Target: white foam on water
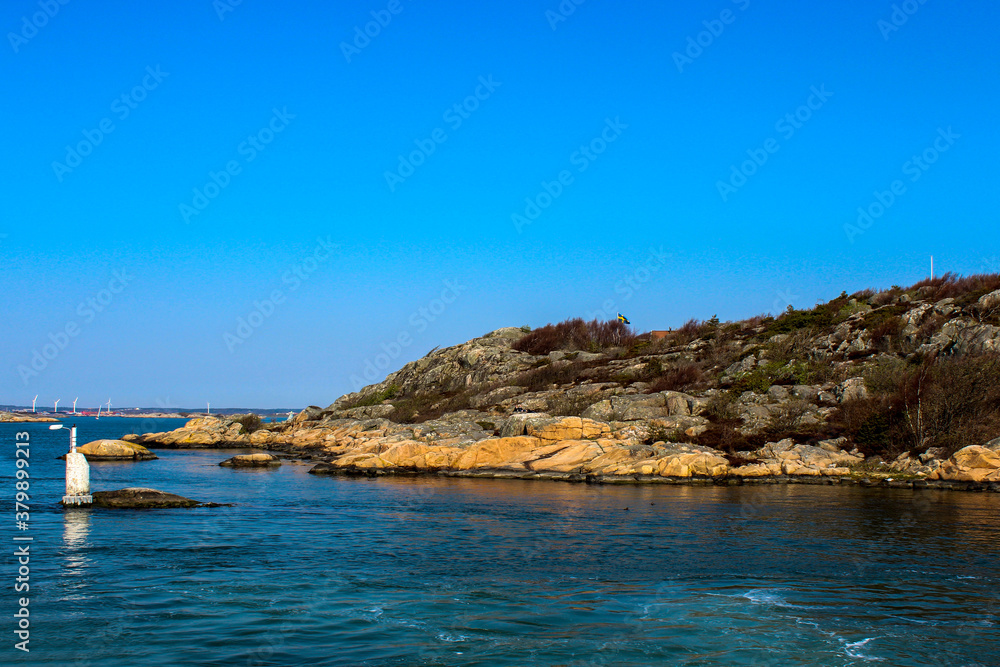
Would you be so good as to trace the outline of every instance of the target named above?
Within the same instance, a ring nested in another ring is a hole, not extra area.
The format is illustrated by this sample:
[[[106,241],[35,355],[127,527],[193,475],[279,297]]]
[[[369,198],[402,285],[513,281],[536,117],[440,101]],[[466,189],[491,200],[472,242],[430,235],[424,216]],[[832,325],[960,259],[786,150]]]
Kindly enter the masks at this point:
[[[785,608],[798,609],[803,609],[807,607],[790,603],[778,593],[787,589],[754,589],[745,593],[740,596],[756,604],[774,606]]]
[[[809,620],[798,617],[794,617],[797,624],[813,627],[817,632],[831,640],[835,640],[845,655],[853,659],[862,660],[868,662],[876,662],[883,661],[884,658],[874,655],[870,655],[859,650],[878,637],[870,637],[854,642],[850,642],[846,639],[840,636],[837,632],[823,629],[819,623],[813,620]]]
[[[671,606],[666,602],[651,602],[653,603],[639,604],[639,607],[641,614],[638,616],[639,620],[651,620],[655,619],[654,613],[659,609]]]
[[[931,621],[895,615],[889,615],[888,618],[890,618],[908,623],[920,625],[924,625],[939,626],[941,623]]]
[[[883,661],[884,658],[872,655],[868,655],[858,650],[877,638],[875,637],[871,637],[855,642],[846,642],[846,640],[840,639],[844,644],[844,651],[847,656],[871,662]]]

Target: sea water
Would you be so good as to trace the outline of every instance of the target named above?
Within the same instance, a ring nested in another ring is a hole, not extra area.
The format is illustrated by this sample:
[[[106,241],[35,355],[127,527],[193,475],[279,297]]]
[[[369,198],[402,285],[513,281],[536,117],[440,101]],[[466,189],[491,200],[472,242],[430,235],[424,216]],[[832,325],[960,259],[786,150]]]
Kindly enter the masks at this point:
[[[238,452],[157,450],[159,461],[90,464],[93,491],[146,486],[232,507],[159,510],[62,509],[64,463],[55,458],[68,450],[68,431],[50,431],[47,424],[0,424],[0,502],[5,510],[1,664],[74,666],[199,665],[882,665],[999,665],[1000,655],[1000,494],[790,485],[726,487],[589,485],[539,481],[405,477],[366,479],[308,475],[309,464],[286,463],[276,470],[221,469],[217,463]],[[137,430],[169,430],[184,421],[78,417],[80,444]],[[30,446],[30,518],[24,531],[15,525],[15,433],[27,433]],[[30,653],[16,649],[20,597],[30,598]],[[19,564],[14,550],[30,544],[30,592],[14,592]]]

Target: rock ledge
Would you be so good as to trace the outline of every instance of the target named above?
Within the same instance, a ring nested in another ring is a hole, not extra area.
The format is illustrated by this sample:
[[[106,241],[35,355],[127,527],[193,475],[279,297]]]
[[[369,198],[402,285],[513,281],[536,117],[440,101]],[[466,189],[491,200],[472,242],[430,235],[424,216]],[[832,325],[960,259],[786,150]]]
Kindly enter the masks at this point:
[[[262,453],[253,453],[255,454],[238,455],[219,463],[219,466],[236,468],[241,467],[259,468],[276,467],[281,465],[281,461],[276,457],[270,454]]]
[[[94,507],[132,509],[150,509],[202,507],[213,507],[221,505],[212,503],[204,503],[184,497],[150,488],[133,487],[119,490],[96,492],[92,494]]]

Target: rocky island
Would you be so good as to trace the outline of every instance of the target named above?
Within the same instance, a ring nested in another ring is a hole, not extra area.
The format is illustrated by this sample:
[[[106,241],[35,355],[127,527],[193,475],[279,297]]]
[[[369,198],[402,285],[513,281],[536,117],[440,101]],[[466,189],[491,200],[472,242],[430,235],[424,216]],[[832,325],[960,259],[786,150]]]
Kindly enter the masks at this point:
[[[904,288],[846,294],[809,310],[789,310],[777,317],[762,316],[739,322],[691,321],[680,329],[637,335],[621,323],[572,320],[536,329],[503,328],[459,345],[434,351],[360,391],[342,396],[326,408],[311,406],[287,422],[267,424],[241,417],[202,417],[172,432],[125,436],[124,440],[154,447],[200,448],[247,447],[275,451],[317,463],[311,471],[318,474],[427,474],[550,479],[602,483],[855,483],[907,487],[1000,490],[1000,275],[960,277],[950,275]]]

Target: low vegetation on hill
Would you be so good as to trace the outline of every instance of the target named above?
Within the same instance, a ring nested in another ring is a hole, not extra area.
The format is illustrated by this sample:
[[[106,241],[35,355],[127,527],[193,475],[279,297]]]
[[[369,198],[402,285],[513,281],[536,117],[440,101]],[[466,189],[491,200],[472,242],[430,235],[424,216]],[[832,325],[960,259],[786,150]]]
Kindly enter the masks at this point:
[[[545,355],[557,350],[575,351],[580,350],[595,353],[615,348],[630,347],[635,344],[637,336],[627,325],[617,320],[605,322],[593,321],[585,322],[581,317],[556,324],[550,324],[527,333],[513,344],[513,349],[533,355]]]

